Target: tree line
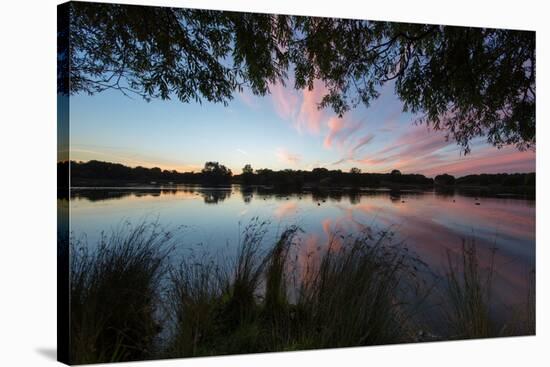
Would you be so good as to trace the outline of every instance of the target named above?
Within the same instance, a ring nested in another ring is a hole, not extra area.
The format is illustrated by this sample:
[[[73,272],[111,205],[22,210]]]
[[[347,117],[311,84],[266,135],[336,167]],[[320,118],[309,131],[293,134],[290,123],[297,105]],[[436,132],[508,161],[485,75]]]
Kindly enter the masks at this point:
[[[434,179],[420,174],[404,174],[395,169],[388,173],[366,173],[355,167],[346,172],[341,170],[330,170],[326,168],[315,168],[311,171],[286,169],[277,171],[265,168],[254,170],[250,164],[245,165],[240,174],[235,174],[228,168],[222,164],[210,161],[205,163],[201,171],[197,172],[179,172],[175,170],[164,170],[158,167],[148,168],[139,166],[133,168],[121,164],[92,160],[87,162],[70,161],[70,168],[71,185],[76,186],[98,186],[116,183],[125,184],[133,183],[152,184],[177,184],[182,183],[193,184],[226,185],[234,183],[245,185],[255,185],[270,186],[281,189],[299,189],[306,186],[350,186],[354,187],[431,186],[493,186],[513,187],[524,186],[535,187],[535,173],[491,174],[482,174],[468,175],[456,178],[448,174],[437,175]],[[69,175],[69,161],[58,162],[58,182],[65,182],[64,178]]]

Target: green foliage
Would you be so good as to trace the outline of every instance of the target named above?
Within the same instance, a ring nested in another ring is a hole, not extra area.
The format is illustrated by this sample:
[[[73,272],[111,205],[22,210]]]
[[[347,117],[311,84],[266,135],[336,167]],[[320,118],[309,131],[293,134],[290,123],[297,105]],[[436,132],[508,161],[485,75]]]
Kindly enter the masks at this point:
[[[497,29],[398,23],[358,20],[228,12],[204,10],[110,4],[77,3],[70,3],[70,28],[58,30],[60,70],[58,76],[60,93],[95,93],[110,89],[137,94],[148,100],[155,98],[169,99],[174,96],[184,102],[207,100],[226,104],[242,87],[249,87],[254,94],[265,95],[272,84],[287,82],[289,69],[294,73],[294,88],[311,90],[318,79],[328,90],[318,103],[320,108],[330,107],[340,116],[360,104],[367,106],[379,96],[381,87],[392,80],[395,84],[395,91],[404,104],[404,109],[420,115],[419,122],[444,130],[468,153],[471,139],[482,136],[497,147],[512,144],[523,150],[535,146],[535,75],[536,67],[535,32]]]

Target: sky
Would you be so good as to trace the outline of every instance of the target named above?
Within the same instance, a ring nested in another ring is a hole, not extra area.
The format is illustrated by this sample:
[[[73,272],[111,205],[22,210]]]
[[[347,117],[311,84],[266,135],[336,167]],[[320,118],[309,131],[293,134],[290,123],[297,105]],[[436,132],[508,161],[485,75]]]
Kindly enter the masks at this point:
[[[178,171],[200,171],[206,161],[217,161],[231,169],[235,175],[240,173],[244,164],[251,164],[254,169],[267,168],[277,170],[289,168],[310,170],[317,167],[347,171],[354,166],[365,172],[388,172],[397,168],[403,173],[419,173],[431,177],[444,173],[460,176],[479,173],[535,172],[535,151],[520,152],[513,146],[497,149],[480,138],[472,142],[470,154],[464,155],[454,141],[445,139],[445,132],[429,130],[426,126],[414,124],[416,116],[402,112],[402,104],[394,93],[392,84],[386,84],[381,90],[381,96],[367,108],[362,104],[339,118],[330,108],[319,110],[317,105],[325,91],[322,83],[316,82],[312,91],[284,87],[279,84],[271,86],[271,94],[259,98],[246,90],[237,94],[228,106],[206,102],[198,103],[183,103],[176,99],[167,101],[157,100],[147,102],[140,97],[130,98],[117,91],[106,91],[92,96],[81,94],[70,96],[70,159],[78,161],[97,160],[120,163],[130,166],[158,167]]]

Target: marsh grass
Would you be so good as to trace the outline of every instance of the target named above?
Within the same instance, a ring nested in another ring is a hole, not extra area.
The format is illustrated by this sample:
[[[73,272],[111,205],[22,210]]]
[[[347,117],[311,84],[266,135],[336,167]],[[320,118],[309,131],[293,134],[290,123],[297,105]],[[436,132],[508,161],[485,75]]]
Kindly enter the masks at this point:
[[[489,264],[486,268],[480,267],[475,240],[463,240],[459,259],[454,261],[450,252],[447,253],[448,263],[448,270],[445,276],[446,286],[442,301],[447,326],[449,330],[447,339],[456,339],[482,338],[521,335],[535,335],[535,271],[531,271],[529,275],[527,291],[524,301],[506,310],[505,316],[498,317],[494,311],[495,303],[492,298],[493,284],[495,273],[495,256],[496,248],[491,249],[491,256]]]
[[[339,347],[396,343],[410,340],[411,312],[419,298],[406,296],[412,288],[419,289],[420,285],[414,274],[422,264],[419,260],[410,254],[401,243],[393,244],[390,232],[382,232],[374,237],[367,233],[359,237],[341,237],[339,242],[334,235],[329,241],[328,249],[321,258],[320,265],[305,277],[306,281],[302,284],[300,297],[297,306],[306,317],[299,329],[304,343],[313,348]]]
[[[176,324],[172,342],[167,352],[169,356],[190,356],[235,353],[242,353],[395,343],[408,340],[411,332],[407,319],[408,309],[403,295],[415,282],[410,281],[420,262],[411,256],[401,244],[393,245],[387,232],[375,238],[367,234],[361,238],[343,237],[337,247],[332,237],[321,257],[318,266],[307,266],[309,274],[296,275],[297,268],[292,255],[299,228],[295,226],[288,227],[271,247],[262,246],[265,233],[264,224],[256,222],[245,229],[241,246],[229,271],[210,256],[191,256],[180,264],[179,270],[171,277],[169,296],[173,319]],[[294,279],[300,279],[294,301],[289,295]]]
[[[287,329],[288,325],[283,314],[288,310],[285,267],[288,252],[298,228],[292,226],[282,233],[272,249],[263,247],[268,223],[254,219],[243,231],[239,246],[235,257],[219,256],[206,252],[194,251],[188,254],[171,274],[167,295],[167,302],[170,306],[170,313],[174,328],[166,352],[167,356],[194,356],[266,351],[270,350],[277,341],[283,329]]]
[[[70,354],[71,362],[75,364],[149,359],[154,355],[154,339],[161,329],[160,322],[156,317],[162,275],[166,272],[168,256],[172,249],[172,235],[160,229],[157,223],[134,225],[124,224],[107,236],[103,234],[95,249],[90,249],[85,239],[81,240],[72,239],[71,244],[70,280],[71,284]]]
[[[507,322],[502,328],[501,336],[511,336],[532,335],[536,335],[536,292],[535,269],[529,272],[527,281],[528,283],[526,296],[523,301],[511,307],[508,313],[509,314]]]
[[[354,236],[345,236],[335,233],[317,248],[315,256],[300,254],[300,227],[289,226],[274,240],[267,239],[268,223],[256,219],[243,229],[236,253],[212,253],[204,246],[179,253],[177,259],[169,258],[176,244],[171,233],[164,231],[156,224],[123,225],[108,236],[102,235],[97,248],[90,250],[85,240],[71,240],[71,363],[87,363],[263,352],[372,345],[431,340],[441,340],[531,334],[535,329],[534,299],[534,274],[525,305],[505,327],[495,322],[490,305],[494,262],[488,269],[480,269],[475,243],[464,242],[459,261],[448,254],[448,271],[444,278],[442,310],[445,324],[436,334],[418,317],[433,285],[425,283],[429,268],[402,243],[394,241],[391,232],[385,231],[373,234],[369,230]],[[433,336],[418,338],[418,331],[426,331]]]
[[[443,309],[445,313],[450,337],[454,339],[479,338],[498,336],[497,325],[491,317],[491,294],[494,269],[494,249],[493,251],[489,268],[481,269],[479,265],[476,246],[474,241],[462,241],[460,260],[454,260],[451,253],[447,251],[448,269],[445,277],[446,283],[446,292],[444,296]]]

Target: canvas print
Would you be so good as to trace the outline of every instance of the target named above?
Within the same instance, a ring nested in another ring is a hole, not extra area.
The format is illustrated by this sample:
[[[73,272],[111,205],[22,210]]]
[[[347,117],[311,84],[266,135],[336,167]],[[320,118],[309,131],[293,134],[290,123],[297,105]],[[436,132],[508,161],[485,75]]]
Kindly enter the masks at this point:
[[[70,2],[58,6],[58,351],[61,362],[77,364],[207,356],[535,335],[535,148],[536,52],[535,31],[372,21],[366,12],[352,19],[81,2]]]

